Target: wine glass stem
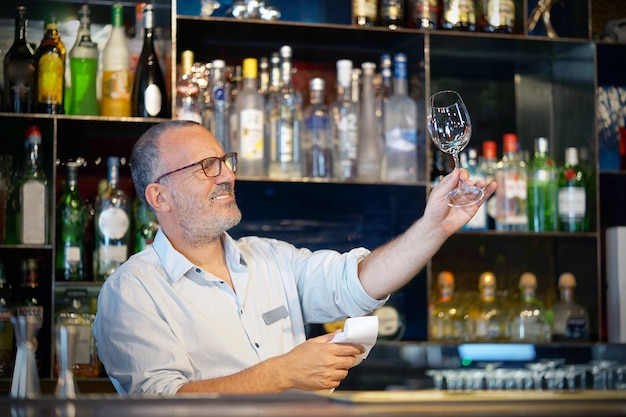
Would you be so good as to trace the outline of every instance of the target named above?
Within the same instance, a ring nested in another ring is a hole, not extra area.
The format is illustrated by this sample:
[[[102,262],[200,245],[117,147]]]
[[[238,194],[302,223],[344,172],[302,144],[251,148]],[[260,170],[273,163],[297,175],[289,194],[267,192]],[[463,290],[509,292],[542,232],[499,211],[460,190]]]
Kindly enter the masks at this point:
[[[453,152],[452,155],[454,162],[454,167],[457,169],[461,168],[460,163],[459,157],[459,153],[457,152]]]

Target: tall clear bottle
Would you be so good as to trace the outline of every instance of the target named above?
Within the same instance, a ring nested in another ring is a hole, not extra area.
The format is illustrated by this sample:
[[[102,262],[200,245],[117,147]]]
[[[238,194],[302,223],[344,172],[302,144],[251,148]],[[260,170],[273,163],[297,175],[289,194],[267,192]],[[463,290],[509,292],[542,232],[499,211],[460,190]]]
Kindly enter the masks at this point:
[[[130,208],[129,201],[124,191],[118,187],[119,183],[119,177],[120,161],[119,157],[109,157],[107,161],[108,175],[108,189],[97,196],[96,207],[96,251],[95,255],[97,259],[95,275],[95,280],[104,280],[116,270],[118,266],[125,262],[128,256],[130,223]]]
[[[485,180],[485,176],[479,168],[477,148],[470,147],[460,155],[461,166],[467,169],[469,173],[471,181],[475,182],[481,180]],[[485,204],[482,204],[476,213],[463,228],[463,230],[486,230],[488,226],[487,219],[487,208]]]
[[[71,81],[71,87],[69,97],[65,97],[69,102],[69,109],[68,113],[74,115],[99,115],[99,109],[97,95],[97,83],[98,61],[99,54],[97,44],[91,39],[90,24],[90,11],[89,6],[84,4],[79,11],[80,24],[75,42],[69,54]]]
[[[33,50],[26,38],[26,29],[27,25],[26,10],[26,6],[18,6],[15,10],[15,34],[13,43],[5,55],[3,61],[4,83],[4,106],[8,112],[19,113],[32,113],[35,109],[35,90],[36,86],[35,69],[35,58]]]
[[[485,342],[507,341],[509,338],[508,314],[501,302],[496,297],[496,276],[491,272],[485,272],[480,275],[478,285],[480,300],[471,306],[469,310],[471,325],[471,334],[470,338],[472,341]]]
[[[193,77],[192,69],[194,62],[194,52],[190,50],[186,50],[181,53],[181,73],[176,84],[176,109],[174,118],[178,119],[194,121],[198,123],[202,124],[202,109],[199,101],[200,95],[200,89]]]
[[[496,230],[521,231],[528,230],[527,202],[527,167],[525,161],[521,159],[518,150],[517,135],[513,133],[504,134],[503,141],[503,158],[498,162],[496,172],[496,181],[498,185],[496,192]]]
[[[482,155],[479,166],[479,170],[485,179],[486,183],[489,183],[495,180],[498,160],[497,159],[497,142],[489,140],[483,142],[482,149]],[[495,230],[495,223],[497,208],[496,198],[493,194],[488,200],[486,204],[488,226],[488,229]]]
[[[273,109],[277,109],[281,100],[280,93],[282,83],[281,70],[281,59],[278,52],[273,52],[268,62],[269,68],[269,76],[267,89],[264,94],[260,87],[260,91],[264,98],[264,113],[266,122],[264,132],[264,157],[266,166],[265,168],[269,173],[269,166],[272,160],[272,155],[278,155],[278,133],[276,129],[279,127],[279,123],[272,123]]]
[[[142,52],[137,63],[137,67],[135,71],[131,96],[131,108],[133,116],[152,118],[150,117],[164,118],[169,117],[169,107],[167,97],[167,92],[164,78],[154,45],[154,7],[151,3],[144,6],[144,40]]]
[[[470,325],[469,317],[464,307],[459,298],[455,294],[455,278],[453,273],[449,271],[443,271],[438,274],[437,281],[437,286],[438,294],[437,299],[433,304],[430,316],[431,320],[429,327],[429,340],[434,341],[441,341],[455,343],[460,343],[469,339]]]
[[[577,284],[575,276],[571,273],[563,273],[559,278],[558,284],[560,293],[560,300],[552,306],[554,320],[552,336],[554,341],[562,341],[589,340],[589,317],[586,309],[575,301],[575,288]]]
[[[344,180],[356,178],[357,174],[358,136],[359,112],[358,103],[352,102],[352,74],[353,64],[351,60],[343,59],[337,61],[336,65],[337,71],[337,99],[331,106],[334,152],[334,164],[333,173],[334,177]]]
[[[272,125],[271,130],[276,135],[274,144],[269,155],[269,176],[273,178],[298,178],[302,176],[303,168],[301,158],[301,137],[303,116],[302,111],[302,95],[296,90],[292,80],[292,50],[290,46],[285,45],[280,48],[279,54],[281,61],[281,86],[279,91],[270,102],[271,107],[269,113],[270,120],[266,121]]]
[[[241,162],[238,174],[242,176],[253,176],[260,177],[266,174],[264,167],[264,103],[263,96],[258,92],[257,67],[257,58],[246,58],[243,62],[243,86],[236,96],[234,104],[234,115],[235,119],[233,137],[233,141],[238,147],[239,158]]]
[[[558,191],[557,172],[557,168],[553,160],[549,154],[549,143],[547,138],[543,137],[535,138],[535,151],[528,167],[528,220],[529,230],[537,232],[544,231],[553,231],[557,230],[558,215],[557,208]]]
[[[385,144],[384,167],[382,171],[383,180],[391,182],[412,182],[417,180],[417,104],[408,94],[407,61],[406,54],[398,53],[394,57],[393,93],[386,105],[383,113],[384,123],[384,136]]]
[[[225,152],[230,152],[231,146],[229,132],[229,117],[231,106],[228,84],[226,80],[226,66],[223,60],[212,60],[210,79],[205,94],[205,104],[203,112],[203,123],[206,128],[213,133]]]
[[[36,84],[36,106],[37,112],[52,114],[64,114],[65,77],[66,49],[61,39],[58,29],[58,24],[53,13],[46,24],[44,36],[39,46],[35,52]]]
[[[314,78],[309,81],[310,101],[304,112],[304,129],[302,150],[303,152],[303,175],[307,177],[314,177],[331,178],[333,174],[332,143],[332,123],[328,107],[325,103],[324,99],[325,83],[322,78]]]
[[[510,326],[511,340],[516,341],[530,343],[546,343],[551,341],[551,325],[548,321],[546,310],[543,304],[536,296],[537,280],[535,274],[528,272],[521,274],[519,281],[520,300],[514,304],[510,312]]]
[[[576,147],[568,147],[565,151],[565,163],[559,171],[558,184],[558,204],[559,230],[571,232],[579,232],[588,230],[587,203],[587,172],[579,165],[578,150]]]
[[[126,117],[131,116],[131,87],[130,54],[127,40],[123,24],[123,6],[120,2],[112,5],[112,29],[108,40],[103,50],[102,61],[102,74],[101,103],[100,114],[104,116],[109,116]]]
[[[26,156],[23,174],[19,182],[19,208],[18,217],[19,243],[26,244],[46,244],[48,240],[49,222],[48,218],[49,208],[49,189],[47,179],[41,163],[41,157],[42,135],[39,126],[31,126],[26,130],[25,139]]]
[[[60,199],[57,204],[56,219],[56,280],[77,281],[85,279],[85,236],[88,214],[87,206],[78,189],[77,172],[80,165],[75,162],[66,162],[67,176]]]
[[[358,179],[365,180],[377,181],[381,179],[381,170],[383,154],[383,144],[380,136],[376,117],[374,83],[374,76],[376,64],[372,62],[365,62],[361,64],[362,72],[362,85],[360,105],[359,126],[359,139],[357,157],[357,165]]]

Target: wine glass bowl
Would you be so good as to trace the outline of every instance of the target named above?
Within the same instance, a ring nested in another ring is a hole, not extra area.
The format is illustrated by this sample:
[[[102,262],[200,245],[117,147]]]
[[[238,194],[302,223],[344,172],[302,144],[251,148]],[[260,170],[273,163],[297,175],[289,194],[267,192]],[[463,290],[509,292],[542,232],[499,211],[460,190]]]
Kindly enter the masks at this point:
[[[440,150],[453,156],[455,167],[460,169],[459,154],[468,144],[472,133],[471,120],[466,105],[458,92],[450,90],[444,90],[434,94],[429,98],[428,117],[428,129],[433,142]],[[473,185],[463,185],[460,181],[458,186],[447,194],[446,199],[447,204],[453,207],[462,207],[477,203],[484,195],[483,189]]]

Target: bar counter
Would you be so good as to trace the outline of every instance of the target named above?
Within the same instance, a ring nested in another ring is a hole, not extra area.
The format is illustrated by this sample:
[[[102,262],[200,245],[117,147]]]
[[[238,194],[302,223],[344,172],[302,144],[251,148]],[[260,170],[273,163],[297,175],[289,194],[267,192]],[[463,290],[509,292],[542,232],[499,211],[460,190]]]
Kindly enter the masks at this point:
[[[626,391],[579,391],[495,392],[449,393],[444,391],[422,390],[418,391],[343,391],[330,394],[319,394],[292,392],[275,395],[216,396],[212,395],[168,397],[147,397],[121,396],[113,394],[94,394],[82,395],[74,400],[60,400],[48,395],[35,400],[16,400],[5,397],[0,398],[0,416],[57,417],[96,417],[109,416],[122,417],[143,416],[158,417],[267,416],[274,417],[317,416],[337,417],[358,416],[384,417],[389,416],[545,416],[555,417],[626,416]]]

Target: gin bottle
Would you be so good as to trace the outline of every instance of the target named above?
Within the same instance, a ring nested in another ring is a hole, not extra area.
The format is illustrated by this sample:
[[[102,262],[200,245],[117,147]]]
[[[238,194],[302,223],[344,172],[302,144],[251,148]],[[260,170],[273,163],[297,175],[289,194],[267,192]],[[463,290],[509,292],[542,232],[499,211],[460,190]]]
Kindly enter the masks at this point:
[[[528,200],[527,204],[528,210],[528,220],[529,230],[537,232],[557,230],[557,169],[555,163],[549,155],[549,146],[548,139],[544,137],[535,138],[535,150],[534,155],[529,164],[528,171]]]
[[[361,64],[362,70],[362,87],[360,101],[359,132],[359,139],[357,155],[357,168],[358,178],[362,180],[377,181],[381,179],[381,165],[383,154],[383,148],[382,139],[380,136],[376,118],[375,105],[374,80],[374,73],[376,68],[376,64],[371,62],[365,62]]]
[[[537,280],[535,274],[527,272],[521,275],[519,282],[519,287],[521,295],[519,302],[515,303],[510,313],[511,321],[510,329],[511,333],[511,340],[530,343],[545,343],[551,341],[551,334],[550,325],[546,318],[546,310],[542,302],[538,300],[535,293],[537,285]]]
[[[384,159],[383,180],[391,182],[413,182],[417,180],[417,106],[415,102],[408,94],[407,59],[405,54],[399,53],[394,56],[393,92],[384,109],[383,116],[385,151]]]
[[[324,102],[325,81],[321,78],[314,78],[309,81],[310,91],[310,103],[306,108],[304,112],[304,119],[305,123],[303,147],[303,160],[304,170],[303,175],[307,177],[312,177],[331,178],[333,165],[332,154],[332,129],[331,120],[328,108]]]
[[[431,322],[429,326],[429,335],[431,341],[442,341],[456,343],[466,341],[469,337],[469,318],[464,307],[455,293],[455,278],[452,272],[448,271],[443,271],[438,274],[437,284],[438,290],[438,297],[432,306],[431,317]]]
[[[589,337],[589,319],[587,310],[575,301],[574,294],[576,285],[577,285],[575,276],[571,273],[563,273],[559,278],[558,284],[560,293],[560,300],[552,306],[554,318],[552,337],[554,341],[575,340],[587,340]]]
[[[470,340],[481,342],[507,341],[509,338],[508,314],[502,304],[496,297],[496,276],[491,272],[485,272],[480,275],[478,287],[480,297],[477,303],[473,304],[469,311],[471,324]]]
[[[108,189],[97,197],[96,206],[96,254],[97,259],[95,279],[102,281],[114,272],[128,257],[128,253],[130,222],[130,210],[128,198],[123,190],[118,188],[120,161],[119,157],[109,157],[107,161],[108,171]]]
[[[89,6],[85,4],[79,9],[80,23],[76,40],[69,54],[70,60],[71,87],[69,97],[65,97],[69,104],[69,109],[68,113],[74,115],[98,115],[99,111],[96,87],[97,83],[98,61],[99,54],[97,44],[92,41],[90,30],[90,13]]]
[[[333,142],[335,147],[334,156],[334,177],[344,180],[356,178],[357,172],[358,128],[359,121],[358,104],[352,101],[352,73],[353,65],[352,61],[345,59],[337,61],[336,65],[337,71],[337,99],[331,106],[333,137]]]
[[[498,162],[496,170],[496,181],[498,185],[496,192],[496,229],[507,231],[524,231],[528,229],[527,203],[527,167],[525,161],[520,158],[517,146],[517,135],[513,133],[504,134],[503,141],[503,158]]]
[[[40,127],[31,125],[26,131],[25,142],[26,158],[24,172],[18,186],[19,192],[19,208],[18,217],[19,243],[26,244],[46,244],[48,240],[49,219],[48,221],[49,195],[47,179],[41,164],[41,153],[42,137]]]
[[[66,162],[67,177],[60,200],[57,205],[56,220],[57,227],[56,266],[56,280],[76,281],[84,279],[85,251],[85,244],[84,239],[88,213],[86,203],[78,191],[77,174],[79,164],[75,162]]]
[[[559,230],[571,232],[587,231],[587,172],[579,165],[578,158],[578,149],[574,147],[568,147],[565,151],[565,165],[559,170],[558,187],[558,202]]]

